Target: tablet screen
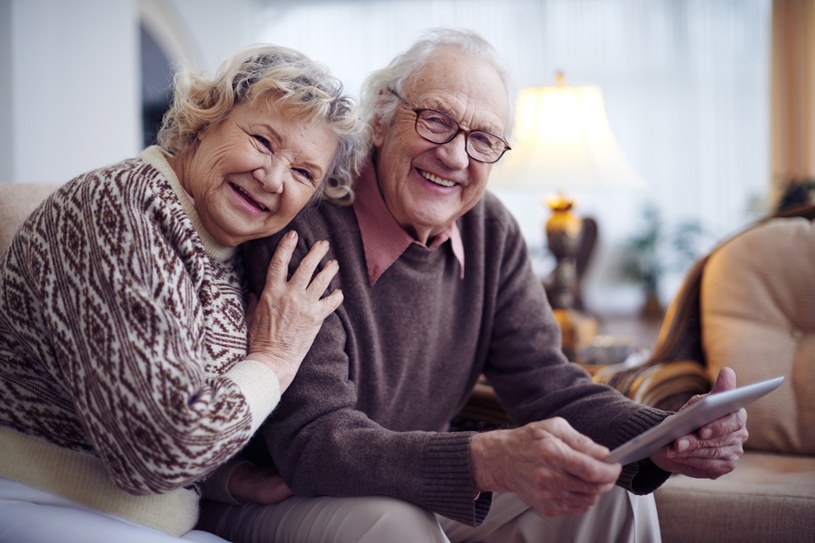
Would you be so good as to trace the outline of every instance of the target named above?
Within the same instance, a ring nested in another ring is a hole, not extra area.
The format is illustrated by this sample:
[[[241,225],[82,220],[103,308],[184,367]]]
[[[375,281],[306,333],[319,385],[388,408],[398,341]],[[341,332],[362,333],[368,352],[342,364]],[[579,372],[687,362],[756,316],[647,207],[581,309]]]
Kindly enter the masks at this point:
[[[688,408],[666,418],[659,424],[611,451],[605,461],[626,464],[647,458],[661,447],[725,415],[734,412],[779,387],[784,379],[783,375],[775,378],[715,394],[709,394]]]

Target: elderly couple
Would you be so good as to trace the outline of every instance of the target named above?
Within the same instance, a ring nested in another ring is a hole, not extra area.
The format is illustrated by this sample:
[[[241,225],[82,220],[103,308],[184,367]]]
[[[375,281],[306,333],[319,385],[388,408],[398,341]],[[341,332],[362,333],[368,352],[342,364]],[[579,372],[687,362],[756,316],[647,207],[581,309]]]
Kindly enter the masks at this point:
[[[239,53],[211,80],[191,75],[177,80],[176,95],[156,145],[134,158],[79,176],[46,200],[17,232],[0,269],[0,541],[151,542],[190,541],[278,542],[659,541],[658,523],[652,493],[672,472],[713,479],[735,468],[747,434],[743,409],[676,441],[648,459],[624,466],[603,461],[609,450],[651,427],[670,414],[637,404],[599,384],[561,354],[559,332],[514,218],[485,188],[492,166],[509,150],[510,98],[507,74],[490,45],[474,33],[443,29],[432,31],[367,80],[360,114],[326,70],[291,49],[263,45]],[[516,426],[482,433],[448,431],[448,422],[460,410],[481,373],[490,380]],[[734,388],[734,372],[723,370],[714,389]]]

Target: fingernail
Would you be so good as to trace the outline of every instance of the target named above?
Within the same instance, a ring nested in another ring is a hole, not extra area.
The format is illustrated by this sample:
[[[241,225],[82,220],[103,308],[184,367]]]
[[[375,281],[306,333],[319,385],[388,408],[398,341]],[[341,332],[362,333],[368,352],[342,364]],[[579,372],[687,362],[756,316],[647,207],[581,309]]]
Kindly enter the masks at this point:
[[[676,451],[681,452],[682,452],[688,449],[690,445],[689,441],[686,439],[681,439],[677,441],[676,446]]]
[[[297,232],[293,230],[286,232],[286,238],[290,240],[293,240],[297,238]]]
[[[701,439],[706,440],[711,438],[712,436],[712,430],[706,428],[701,431],[699,435]]]

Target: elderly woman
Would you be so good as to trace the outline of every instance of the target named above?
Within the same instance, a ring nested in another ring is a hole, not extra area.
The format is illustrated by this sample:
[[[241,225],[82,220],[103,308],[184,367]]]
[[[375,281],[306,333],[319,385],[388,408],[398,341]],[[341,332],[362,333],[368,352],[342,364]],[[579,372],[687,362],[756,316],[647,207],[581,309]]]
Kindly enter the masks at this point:
[[[289,386],[324,319],[341,304],[342,293],[325,291],[338,268],[335,260],[319,266],[329,247],[319,240],[289,278],[289,261],[298,239],[293,231],[283,238],[269,267],[267,286],[247,311],[235,249],[241,243],[280,231],[310,202],[319,197],[346,200],[352,196],[350,182],[359,170],[366,136],[355,109],[338,81],[302,54],[282,47],[258,46],[238,53],[210,80],[191,75],[177,79],[175,99],[159,134],[160,145],[148,148],[138,157],[81,175],[54,192],[24,223],[0,264],[0,541],[160,542],[215,537],[192,530],[198,514],[198,483],[243,447]]]

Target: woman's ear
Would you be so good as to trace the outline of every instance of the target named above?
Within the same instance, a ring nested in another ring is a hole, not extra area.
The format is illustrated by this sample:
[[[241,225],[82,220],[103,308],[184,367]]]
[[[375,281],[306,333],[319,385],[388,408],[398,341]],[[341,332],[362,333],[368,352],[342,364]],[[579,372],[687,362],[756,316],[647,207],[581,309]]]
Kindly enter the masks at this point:
[[[206,124],[203,128],[199,129],[196,135],[196,141],[199,142],[203,141],[204,137],[205,136],[207,131],[211,125],[211,123]]]

